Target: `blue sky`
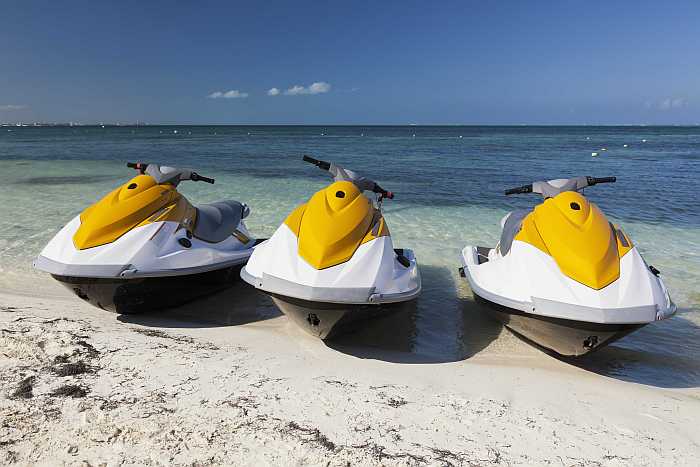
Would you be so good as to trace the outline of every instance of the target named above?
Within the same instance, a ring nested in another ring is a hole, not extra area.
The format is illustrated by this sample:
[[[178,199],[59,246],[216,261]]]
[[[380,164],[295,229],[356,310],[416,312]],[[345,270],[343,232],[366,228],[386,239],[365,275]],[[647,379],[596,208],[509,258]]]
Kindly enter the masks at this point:
[[[85,2],[5,2],[0,9],[0,121],[144,121],[155,123],[482,124],[596,124],[647,124],[700,123],[700,2],[588,1],[523,1],[375,2],[159,2],[155,1]],[[278,95],[267,95],[272,88],[280,90]]]

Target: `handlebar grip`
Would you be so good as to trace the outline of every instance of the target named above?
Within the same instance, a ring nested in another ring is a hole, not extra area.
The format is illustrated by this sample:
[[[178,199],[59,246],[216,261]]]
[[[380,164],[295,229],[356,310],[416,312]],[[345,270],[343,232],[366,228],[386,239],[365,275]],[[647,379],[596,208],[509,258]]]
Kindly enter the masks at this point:
[[[134,169],[139,170],[141,174],[144,174],[149,164],[138,162],[137,163],[127,162],[127,167],[130,168]]]
[[[306,155],[303,156],[303,161],[311,163],[316,166],[323,170],[329,170],[331,165],[329,162],[321,161]]]
[[[505,195],[519,194],[530,193],[532,192],[532,184],[528,185],[526,185],[519,187],[508,189],[504,191]]]
[[[216,183],[214,182],[216,181],[212,178],[205,177],[198,174],[194,172],[191,173],[190,179],[193,181],[200,181],[212,184]]]
[[[595,178],[596,183],[611,183],[616,182],[616,177],[612,176],[614,177],[607,177]]]
[[[375,182],[375,185],[372,191],[381,195],[385,198],[392,199],[394,198],[394,193],[390,191],[385,190],[377,184]]]
[[[597,184],[600,183],[612,183],[616,181],[616,177],[594,177],[588,176],[586,177],[588,184],[588,186],[592,186]]]

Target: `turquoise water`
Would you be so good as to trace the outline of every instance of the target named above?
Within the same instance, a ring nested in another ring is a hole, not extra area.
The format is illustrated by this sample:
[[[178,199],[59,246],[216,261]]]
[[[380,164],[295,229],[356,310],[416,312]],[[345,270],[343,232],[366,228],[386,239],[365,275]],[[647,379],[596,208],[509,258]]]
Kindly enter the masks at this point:
[[[459,359],[474,352],[474,345],[465,341],[482,323],[473,322],[469,290],[457,276],[458,254],[465,244],[494,245],[498,240],[500,218],[514,208],[531,206],[539,200],[533,195],[505,197],[502,189],[538,180],[583,175],[618,177],[618,183],[590,188],[585,194],[628,232],[649,263],[659,268],[681,312],[669,322],[655,324],[616,343],[619,352],[651,353],[665,361],[670,357],[687,360],[688,375],[667,377],[667,385],[700,382],[700,370],[694,363],[700,355],[700,211],[697,206],[700,171],[700,127],[343,127],[165,126],[147,127],[0,128],[0,158],[3,162],[3,183],[0,187],[0,288],[11,289],[29,285],[38,276],[31,268],[31,259],[66,221],[133,174],[123,165],[127,161],[145,161],[192,168],[217,180],[215,185],[183,183],[180,190],[194,203],[233,198],[250,204],[252,212],[248,224],[258,236],[269,236],[291,209],[329,181],[322,171],[300,161],[303,153],[335,162],[377,180],[383,187],[396,193],[396,199],[385,203],[385,214],[397,247],[413,247],[424,275],[424,293],[414,314],[409,347],[413,353],[439,360]],[[496,335],[484,347],[498,347],[508,337],[489,327]]]

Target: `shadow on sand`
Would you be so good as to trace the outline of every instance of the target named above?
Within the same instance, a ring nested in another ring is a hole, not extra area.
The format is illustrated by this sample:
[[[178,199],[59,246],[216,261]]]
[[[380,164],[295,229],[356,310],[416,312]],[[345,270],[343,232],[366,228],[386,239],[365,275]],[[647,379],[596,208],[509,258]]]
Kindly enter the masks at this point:
[[[366,322],[357,330],[326,342],[327,346],[341,352],[361,358],[373,359],[397,363],[440,363],[464,360],[479,352],[499,336],[502,328],[500,324],[488,318],[479,305],[470,298],[461,298],[470,295],[465,281],[461,281],[456,272],[445,267],[429,266],[420,266],[423,288],[421,295],[408,309]]]
[[[691,311],[679,311],[678,315],[668,320],[652,323],[615,343],[579,359],[559,359],[567,363],[595,373],[624,381],[664,388],[691,388],[700,387],[700,326],[683,316]]]
[[[207,297],[198,299],[178,307],[137,314],[125,314],[117,316],[119,321],[147,326],[154,326],[168,328],[197,328],[235,326],[275,318],[281,315],[279,311],[265,294],[259,292],[241,280],[237,280],[232,287]]]
[[[423,291],[420,297],[403,311],[365,322],[355,331],[325,342],[328,347],[355,357],[398,363],[426,364],[452,362],[468,359],[490,345],[504,330],[501,324],[489,316],[484,306],[473,301],[466,283],[454,272],[445,267],[421,266]],[[651,324],[611,345],[578,359],[558,357],[550,352],[545,352],[565,363],[604,376],[635,383],[664,388],[689,388],[700,387],[700,327],[684,315],[698,311],[680,310],[678,315],[668,320]],[[132,315],[121,315],[117,318],[123,322],[165,328],[196,328],[234,326],[276,318],[282,315],[269,298],[239,280],[229,289],[175,308]]]

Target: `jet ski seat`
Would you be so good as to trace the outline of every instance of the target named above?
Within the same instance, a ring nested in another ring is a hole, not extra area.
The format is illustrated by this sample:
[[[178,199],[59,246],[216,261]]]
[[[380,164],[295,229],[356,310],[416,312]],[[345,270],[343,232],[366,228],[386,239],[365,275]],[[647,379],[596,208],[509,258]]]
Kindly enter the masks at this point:
[[[523,220],[532,211],[526,210],[515,210],[510,213],[504,218],[502,232],[499,244],[499,249],[502,256],[505,256],[510,250],[514,238],[521,229]]]
[[[194,236],[202,240],[212,243],[217,243],[224,240],[233,233],[240,223],[242,219],[246,217],[248,213],[248,207],[240,202],[230,200],[207,204],[196,206],[197,215],[195,227],[193,232]]]

